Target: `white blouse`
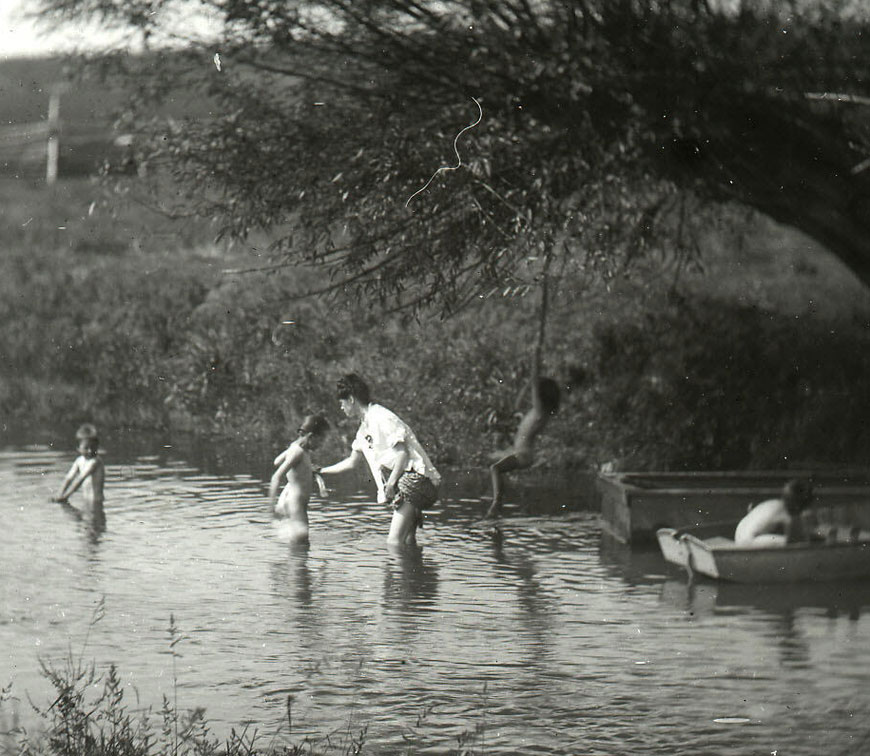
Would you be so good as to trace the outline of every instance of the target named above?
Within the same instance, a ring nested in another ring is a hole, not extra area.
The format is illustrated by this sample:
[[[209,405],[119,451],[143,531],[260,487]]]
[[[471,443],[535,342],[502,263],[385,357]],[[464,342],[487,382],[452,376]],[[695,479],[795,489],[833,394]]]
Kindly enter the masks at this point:
[[[393,412],[379,404],[370,404],[358,429],[351,448],[363,454],[369,466],[378,489],[378,501],[382,503],[386,501],[384,486],[386,481],[382,473],[382,468],[393,469],[399,452],[395,447],[400,443],[404,443],[409,458],[404,471],[412,471],[427,477],[437,486],[441,481],[440,475],[417,439],[412,429]]]

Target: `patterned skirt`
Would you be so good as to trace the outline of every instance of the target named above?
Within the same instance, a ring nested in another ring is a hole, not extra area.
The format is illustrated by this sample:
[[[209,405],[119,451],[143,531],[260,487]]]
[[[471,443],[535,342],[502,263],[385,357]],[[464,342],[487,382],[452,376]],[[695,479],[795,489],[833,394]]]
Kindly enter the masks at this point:
[[[404,503],[410,503],[419,511],[430,507],[435,504],[439,497],[438,489],[429,478],[419,473],[411,471],[406,471],[399,478],[397,482],[397,494],[390,503],[394,509],[399,509]],[[385,478],[390,476],[387,470]]]

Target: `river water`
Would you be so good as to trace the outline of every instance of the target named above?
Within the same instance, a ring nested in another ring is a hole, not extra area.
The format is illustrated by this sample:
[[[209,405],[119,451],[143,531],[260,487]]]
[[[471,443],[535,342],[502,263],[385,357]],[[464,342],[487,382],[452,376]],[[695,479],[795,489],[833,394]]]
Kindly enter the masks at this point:
[[[69,656],[94,661],[99,672],[116,663],[132,708],[159,710],[164,693],[185,710],[203,706],[215,735],[248,725],[260,733],[259,746],[284,744],[367,726],[367,753],[455,753],[461,738],[479,754],[853,754],[870,752],[870,584],[766,589],[699,583],[691,586],[652,550],[630,550],[603,537],[587,482],[525,477],[526,488],[510,490],[532,513],[508,506],[500,538],[479,524],[485,473],[448,476],[443,504],[428,517],[417,551],[389,551],[384,542],[390,515],[351,485],[311,504],[311,547],[294,547],[283,541],[265,505],[270,450],[222,449],[188,439],[129,439],[105,450],[107,503],[104,530],[78,518],[75,511],[49,502],[74,457],[67,442],[35,434],[0,444],[0,685],[7,690],[0,705],[0,728],[39,726],[28,701],[49,705],[51,690],[39,671],[41,661],[59,665]],[[170,614],[180,640],[170,649]]]

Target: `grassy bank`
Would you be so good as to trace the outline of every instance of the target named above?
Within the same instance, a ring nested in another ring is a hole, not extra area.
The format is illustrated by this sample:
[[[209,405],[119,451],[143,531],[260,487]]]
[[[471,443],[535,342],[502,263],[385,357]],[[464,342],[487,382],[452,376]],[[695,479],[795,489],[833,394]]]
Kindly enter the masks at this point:
[[[433,315],[413,321],[349,299],[299,299],[297,294],[324,282],[318,272],[297,270],[226,274],[266,264],[254,241],[246,248],[213,244],[207,223],[170,219],[138,205],[105,200],[88,180],[62,182],[54,191],[12,180],[1,184],[3,273],[0,283],[0,410],[6,422],[95,422],[104,427],[172,427],[285,443],[304,412],[323,408],[340,430],[330,441],[338,452],[353,428],[339,416],[332,390],[339,373],[355,369],[370,379],[379,399],[408,419],[445,465],[474,466],[508,440],[537,322],[534,297],[489,299],[445,322]],[[560,282],[550,319],[546,369],[567,389],[562,410],[541,445],[543,462],[585,468],[611,461],[632,468],[726,468],[864,464],[870,451],[868,374],[870,370],[867,293],[832,261],[801,239],[756,219],[745,221],[746,234],[714,229],[705,243],[705,275],[655,265],[609,284],[581,279]]]

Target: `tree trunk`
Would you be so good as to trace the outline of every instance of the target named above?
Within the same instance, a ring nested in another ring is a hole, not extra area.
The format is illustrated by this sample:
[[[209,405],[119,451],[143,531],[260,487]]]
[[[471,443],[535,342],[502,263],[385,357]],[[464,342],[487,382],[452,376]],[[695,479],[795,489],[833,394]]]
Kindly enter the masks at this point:
[[[745,109],[737,119],[733,109],[719,111],[717,126],[711,129],[711,149],[707,150],[719,173],[719,185],[726,194],[782,223],[797,228],[829,249],[866,285],[870,287],[870,170],[859,169],[862,157],[845,143],[849,132],[840,119],[803,108],[777,108],[777,102],[766,102],[763,108]]]

